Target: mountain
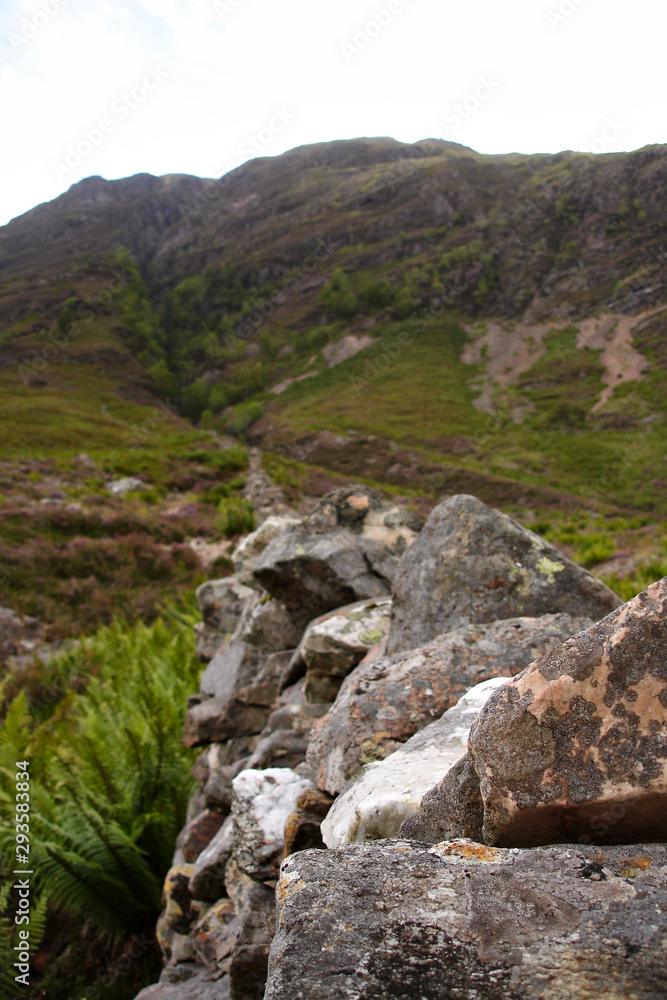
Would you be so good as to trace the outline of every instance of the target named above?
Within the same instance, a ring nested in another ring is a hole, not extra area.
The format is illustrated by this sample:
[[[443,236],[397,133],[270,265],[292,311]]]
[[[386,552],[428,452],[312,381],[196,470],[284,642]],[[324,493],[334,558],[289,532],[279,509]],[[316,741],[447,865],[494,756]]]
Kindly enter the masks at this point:
[[[301,495],[321,492],[339,477],[371,481],[425,511],[443,494],[470,492],[511,512],[605,575],[628,576],[644,561],[664,558],[662,524],[666,513],[667,365],[667,146],[652,146],[627,154],[483,155],[454,143],[361,139],[304,146],[278,157],[255,159],[220,179],[142,174],[115,182],[92,176],[0,229],[0,413],[11,496],[29,491],[25,478],[47,474],[28,462],[54,461],[69,470],[80,451],[118,475],[136,473],[148,448],[143,475],[165,492],[152,513],[180,500],[207,495],[206,461],[173,476],[159,435],[109,461],[118,439],[161,403],[172,408],[169,427],[179,436],[178,463],[188,463],[188,453],[215,448],[216,432],[262,447],[269,472],[297,502]],[[15,544],[3,518],[0,507],[0,540]]]

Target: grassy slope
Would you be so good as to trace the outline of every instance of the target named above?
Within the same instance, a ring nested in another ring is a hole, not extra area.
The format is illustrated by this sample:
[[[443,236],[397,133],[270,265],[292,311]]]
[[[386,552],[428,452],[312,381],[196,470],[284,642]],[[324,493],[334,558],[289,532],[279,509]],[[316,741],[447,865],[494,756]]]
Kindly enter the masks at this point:
[[[118,321],[113,308],[93,320],[47,364],[35,363],[49,343],[48,334],[56,332],[55,318],[41,312],[42,328],[17,338],[15,329],[4,330],[5,351],[15,351],[22,364],[0,370],[0,603],[47,622],[49,639],[91,630],[117,613],[152,618],[164,598],[188,593],[205,575],[187,540],[195,536],[211,542],[222,539],[216,502],[227,492],[237,493],[246,459],[242,449],[228,457],[211,434],[197,430],[158,399],[143,371],[115,331]],[[114,496],[106,488],[112,478],[139,475],[151,489],[124,497]],[[54,296],[73,291],[70,285]]]
[[[635,557],[661,559],[665,500],[665,329],[660,315],[637,329],[633,343],[650,365],[640,380],[619,386],[601,411],[592,410],[603,386],[601,351],[575,347],[579,319],[602,307],[629,313],[660,304],[665,257],[649,251],[662,232],[661,202],[655,196],[665,158],[659,147],[625,157],[482,157],[465,150],[440,151],[369,141],[307,149],[270,161],[255,161],[235,173],[205,207],[180,215],[174,188],[141,178],[123,186],[115,229],[111,200],[104,205],[111,228],[136,247],[158,311],[165,290],[187,274],[194,276],[181,296],[180,336],[201,346],[180,361],[173,398],[185,400],[190,380],[199,386],[186,408],[209,429],[241,432],[263,411],[250,432],[256,442],[287,457],[277,472],[296,495],[299,481],[310,491],[338,476],[366,479],[399,493],[424,510],[445,493],[469,491],[565,539],[576,521],[579,534],[608,536],[594,552],[617,552],[616,560],[597,559],[604,571],[628,573]],[[63,238],[61,257],[48,256],[30,273],[24,262],[39,261],[40,232],[50,217],[49,205],[22,221],[17,272],[0,283],[0,410],[5,501],[0,516],[0,559],[20,547],[20,572],[0,578],[0,600],[48,617],[64,608],[71,626],[85,605],[93,622],[109,613],[91,599],[85,587],[133,602],[131,574],[151,593],[184,585],[197,577],[184,552],[174,550],[170,571],[158,555],[191,535],[214,538],[212,502],[214,484],[239,472],[217,473],[211,462],[192,458],[192,451],[217,449],[209,435],[155,409],[155,391],[124,328],[118,276],[104,258],[105,226],[82,223],[76,239]],[[464,345],[484,331],[485,317],[522,314],[552,325],[543,356],[507,386],[491,386],[492,414],[477,408],[487,363],[463,364]],[[71,552],[71,541],[105,532],[148,539],[150,554],[119,554],[118,577]],[[72,297],[93,302],[95,316],[45,367],[40,359],[64,302]],[[235,262],[242,278],[243,310],[222,312],[208,298],[204,267]],[[154,486],[149,495],[114,501],[75,458],[82,450],[109,475],[141,474]],[[327,369],[321,348],[351,332],[373,336],[375,344],[334,369]],[[353,308],[338,312],[323,294],[336,268],[343,269],[353,295]],[[85,184],[54,205],[57,213],[90,218]],[[52,490],[85,504],[83,517],[39,505]],[[169,236],[162,248],[157,230],[146,244],[144,221],[155,207]],[[595,542],[582,538],[559,543],[590,563]],[[277,396],[269,390],[283,379],[314,373]],[[22,520],[48,545],[29,550]],[[327,251],[306,267],[319,235]],[[52,587],[58,563],[72,573]],[[190,511],[179,519],[169,516],[177,505]],[[72,256],[88,240],[87,257]],[[122,189],[97,181],[108,194]],[[383,282],[391,297],[381,303]],[[18,377],[29,369],[29,386]]]

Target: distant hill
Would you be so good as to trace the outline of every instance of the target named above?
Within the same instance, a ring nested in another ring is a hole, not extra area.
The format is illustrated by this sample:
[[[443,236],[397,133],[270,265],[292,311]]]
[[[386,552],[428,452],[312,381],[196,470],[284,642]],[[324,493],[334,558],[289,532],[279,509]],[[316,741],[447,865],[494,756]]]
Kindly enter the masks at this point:
[[[104,425],[118,404],[149,406],[162,399],[203,431],[229,433],[265,449],[273,474],[294,494],[325,488],[329,475],[365,478],[426,507],[445,493],[470,491],[550,531],[580,511],[582,534],[608,534],[604,518],[622,520],[588,564],[624,573],[636,555],[662,554],[661,525],[667,511],[667,146],[651,146],[629,154],[481,155],[463,146],[434,139],[415,144],[364,138],[302,147],[275,158],[257,158],[218,180],[177,175],[158,178],[145,174],[115,182],[91,177],[0,229],[0,409],[7,452],[41,454],[51,446],[61,455],[110,447]],[[569,527],[559,543],[576,550],[577,531]],[[64,436],[58,408],[70,413],[72,432]],[[80,418],[71,418],[75,396]]]

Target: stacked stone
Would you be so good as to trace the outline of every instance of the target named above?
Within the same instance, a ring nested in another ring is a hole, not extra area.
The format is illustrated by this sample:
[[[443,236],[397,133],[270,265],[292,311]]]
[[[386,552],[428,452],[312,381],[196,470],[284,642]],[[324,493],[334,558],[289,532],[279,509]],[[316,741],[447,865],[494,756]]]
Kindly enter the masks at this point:
[[[159,934],[167,964],[160,983],[141,993],[141,1000],[220,999],[300,1000],[478,997],[482,1000],[538,1000],[627,995],[652,1000],[667,995],[664,951],[667,932],[667,759],[667,579],[625,605],[600,582],[529,531],[470,496],[454,497],[435,508],[423,529],[409,514],[361,486],[328,494],[302,522],[268,520],[237,549],[235,579],[207,584],[198,593],[208,633],[202,655],[216,647],[190,705],[185,730],[187,744],[207,746],[194,769],[200,783],[167,880]]]

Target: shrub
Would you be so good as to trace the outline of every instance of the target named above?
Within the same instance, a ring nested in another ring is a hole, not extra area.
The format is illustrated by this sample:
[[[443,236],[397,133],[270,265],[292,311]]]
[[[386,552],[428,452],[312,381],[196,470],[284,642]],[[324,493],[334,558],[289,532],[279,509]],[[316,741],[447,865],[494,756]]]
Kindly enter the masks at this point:
[[[357,299],[353,291],[348,276],[339,268],[335,268],[330,281],[320,294],[319,301],[324,308],[333,315],[345,318],[351,317],[358,309]]]
[[[250,532],[255,529],[255,522],[254,511],[248,499],[235,497],[228,497],[221,500],[218,508],[219,514],[216,520],[216,525],[222,534],[229,537]]]
[[[614,555],[616,548],[614,541],[610,536],[597,533],[593,533],[583,538],[575,553],[575,560],[587,568],[597,565],[609,559]]]
[[[254,423],[259,420],[263,413],[263,405],[257,401],[240,404],[233,409],[225,424],[225,428],[228,433],[238,437],[242,436],[250,427]]]

